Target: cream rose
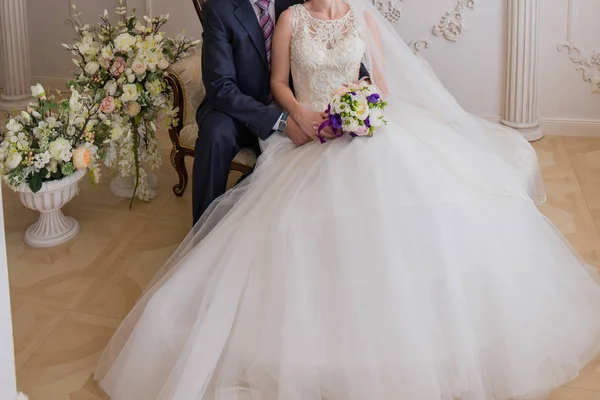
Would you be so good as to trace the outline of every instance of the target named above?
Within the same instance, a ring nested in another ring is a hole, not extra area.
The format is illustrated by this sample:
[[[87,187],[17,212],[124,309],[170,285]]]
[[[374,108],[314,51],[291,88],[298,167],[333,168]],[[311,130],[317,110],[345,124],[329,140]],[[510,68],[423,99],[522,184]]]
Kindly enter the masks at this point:
[[[118,87],[117,83],[113,80],[109,80],[105,85],[104,90],[105,88],[105,90],[109,96],[115,96],[115,95],[117,91]]]
[[[131,67],[134,73],[138,75],[143,75],[146,71],[146,65],[144,62],[137,60],[136,60],[132,63],[132,67]]]
[[[116,37],[115,42],[114,41],[116,48],[121,50],[126,51],[130,50],[132,46],[136,44],[136,38],[128,33],[123,33]]]
[[[132,103],[128,103],[124,106],[125,112],[128,116],[133,117],[137,116],[141,111],[141,107],[139,103],[135,102],[130,102]]]
[[[109,114],[115,111],[116,105],[115,100],[112,96],[108,96],[103,99],[101,103],[100,110],[105,114]]]
[[[124,84],[123,87],[123,93],[120,99],[124,102],[136,101],[139,97],[137,86],[134,84]]]
[[[6,158],[5,163],[6,167],[10,170],[12,170],[20,165],[22,161],[22,156],[20,153],[14,152],[16,153],[12,153]]]
[[[157,66],[158,66],[159,69],[164,70],[168,68],[169,68],[169,61],[165,58],[161,58],[158,62]]]
[[[86,169],[90,165],[91,159],[91,153],[89,149],[83,146],[79,146],[73,153],[72,160],[73,164],[76,169]]]
[[[97,62],[91,61],[93,62],[89,62],[85,67],[85,71],[90,75],[93,75],[97,73],[99,71],[100,67],[100,66]]]

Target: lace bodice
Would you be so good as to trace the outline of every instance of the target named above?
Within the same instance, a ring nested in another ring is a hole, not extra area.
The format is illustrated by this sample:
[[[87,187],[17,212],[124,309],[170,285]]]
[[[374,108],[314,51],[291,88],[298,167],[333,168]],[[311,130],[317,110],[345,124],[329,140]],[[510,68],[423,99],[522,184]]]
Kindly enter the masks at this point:
[[[294,84],[295,95],[301,104],[316,111],[322,111],[326,109],[333,90],[346,83],[354,82],[359,78],[360,68],[366,48],[365,42],[361,38],[352,8],[342,19],[332,20],[321,20],[314,17],[300,4],[290,7],[292,19],[291,58],[291,71]]]

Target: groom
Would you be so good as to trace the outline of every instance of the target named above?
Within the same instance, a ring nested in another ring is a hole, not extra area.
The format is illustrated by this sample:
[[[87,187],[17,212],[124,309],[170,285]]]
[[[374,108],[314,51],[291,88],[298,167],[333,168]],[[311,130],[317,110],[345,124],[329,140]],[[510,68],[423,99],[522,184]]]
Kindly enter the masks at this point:
[[[213,200],[225,192],[231,162],[242,147],[258,147],[258,139],[266,139],[275,131],[281,132],[289,137],[298,146],[305,144],[311,140],[288,114],[274,105],[270,89],[270,60],[271,40],[276,21],[281,13],[292,5],[303,2],[302,0],[208,0],[203,4],[204,22],[202,57],[203,81],[207,94],[196,115],[199,131],[196,143],[193,171],[193,220],[195,224]],[[366,69],[362,65],[360,77],[368,76]]]

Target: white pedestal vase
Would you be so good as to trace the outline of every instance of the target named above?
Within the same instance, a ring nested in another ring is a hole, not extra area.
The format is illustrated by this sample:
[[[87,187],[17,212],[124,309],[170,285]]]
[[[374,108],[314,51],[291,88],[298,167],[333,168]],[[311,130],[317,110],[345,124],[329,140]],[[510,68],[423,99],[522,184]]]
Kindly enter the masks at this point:
[[[110,190],[112,194],[118,197],[128,198],[132,198],[134,194],[135,186],[135,176],[124,177],[119,173],[111,180],[110,185]],[[158,186],[158,180],[157,176],[153,173],[148,173],[148,183],[151,190],[156,190]]]
[[[32,193],[27,184],[23,184],[17,188],[17,193],[23,205],[40,213],[39,219],[28,228],[24,236],[24,240],[27,245],[40,248],[53,247],[66,242],[76,236],[79,231],[79,224],[74,218],[65,216],[60,209],[71,200],[78,192],[78,182],[85,174],[87,170],[77,170],[74,174],[57,181],[44,182],[41,189],[36,193]]]

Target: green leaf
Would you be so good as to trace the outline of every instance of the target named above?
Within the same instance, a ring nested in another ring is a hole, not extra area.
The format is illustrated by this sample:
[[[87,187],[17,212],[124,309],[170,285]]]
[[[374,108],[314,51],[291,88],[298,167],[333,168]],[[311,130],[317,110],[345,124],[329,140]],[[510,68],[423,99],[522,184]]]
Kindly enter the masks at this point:
[[[42,183],[43,175],[41,175],[41,171],[37,173],[33,175],[32,175],[29,181],[29,186],[30,190],[34,193],[37,193],[42,187],[43,181]]]

